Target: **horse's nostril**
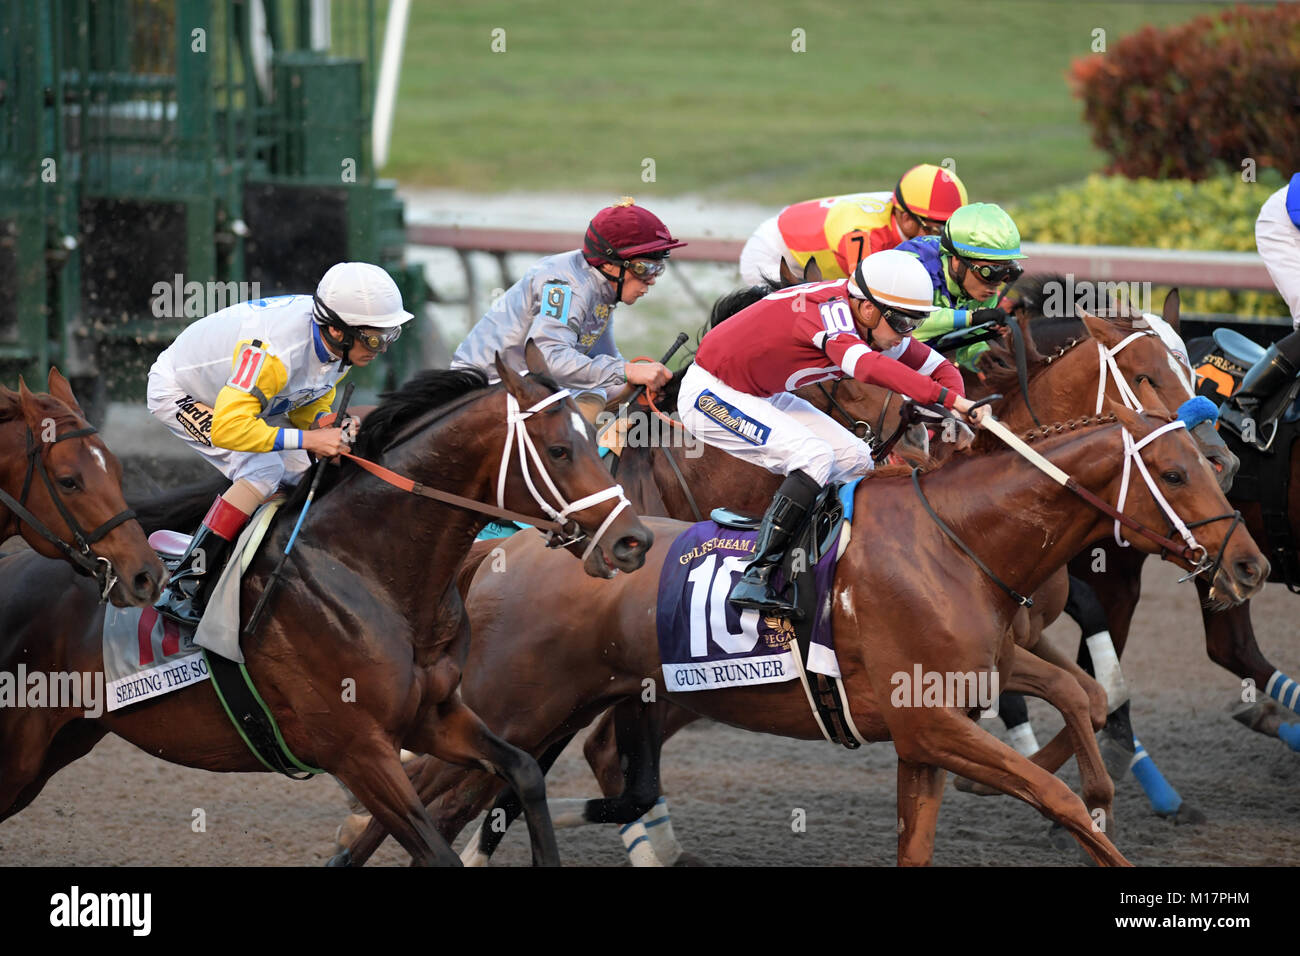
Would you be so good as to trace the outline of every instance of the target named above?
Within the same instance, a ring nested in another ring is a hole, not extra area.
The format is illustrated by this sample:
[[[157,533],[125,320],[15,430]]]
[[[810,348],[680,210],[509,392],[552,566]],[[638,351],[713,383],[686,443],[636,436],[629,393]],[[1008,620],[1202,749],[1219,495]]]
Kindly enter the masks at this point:
[[[1261,570],[1257,562],[1250,560],[1242,560],[1235,563],[1235,570],[1239,580],[1246,582],[1252,583],[1258,580],[1261,575]]]

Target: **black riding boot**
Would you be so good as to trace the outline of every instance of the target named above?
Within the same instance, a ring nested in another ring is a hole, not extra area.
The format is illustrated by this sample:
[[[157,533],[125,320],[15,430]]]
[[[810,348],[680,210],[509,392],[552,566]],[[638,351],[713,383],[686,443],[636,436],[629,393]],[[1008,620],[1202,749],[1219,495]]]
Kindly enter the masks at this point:
[[[205,608],[210,588],[220,574],[234,543],[213,532],[207,525],[201,525],[171,576],[163,599],[157,606],[160,613],[183,624],[197,627]]]
[[[769,582],[772,572],[780,563],[787,546],[821,491],[821,486],[802,471],[794,471],[787,477],[775,495],[761,522],[754,556],[730,594],[729,600],[735,607],[756,609],[771,615],[794,615],[799,609],[772,592]]]
[[[1264,357],[1248,370],[1238,390],[1225,404],[1224,409],[1231,424],[1240,429],[1248,417],[1254,421],[1256,433],[1280,415],[1293,396],[1289,384],[1295,380],[1300,368],[1300,332],[1293,333],[1268,347]]]

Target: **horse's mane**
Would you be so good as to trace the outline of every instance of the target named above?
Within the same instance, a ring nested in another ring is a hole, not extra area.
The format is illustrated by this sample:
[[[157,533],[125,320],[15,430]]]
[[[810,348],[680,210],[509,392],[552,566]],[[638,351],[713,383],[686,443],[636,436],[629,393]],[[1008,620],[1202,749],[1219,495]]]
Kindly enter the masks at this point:
[[[0,384],[0,423],[22,418],[19,393],[13,391]]]
[[[368,414],[359,429],[354,453],[362,457],[371,457],[384,449],[403,427],[424,413],[440,408],[470,393],[488,387],[487,375],[480,370],[472,369],[426,370],[418,373],[398,389],[382,393],[378,407]],[[546,383],[554,389],[554,383],[548,379]]]
[[[1027,443],[1031,443],[1066,433],[1113,423],[1119,419],[1113,414],[1102,414],[1046,424],[1029,430],[1018,436]],[[975,440],[968,449],[956,454],[981,455],[993,450],[1004,449],[1011,450],[996,436],[986,430],[980,429],[977,433]]]
[[[84,427],[85,421],[75,410],[51,394],[42,392],[34,392],[30,395],[46,416],[54,419],[57,424]],[[0,385],[0,424],[12,421],[23,421],[23,416],[20,393]]]

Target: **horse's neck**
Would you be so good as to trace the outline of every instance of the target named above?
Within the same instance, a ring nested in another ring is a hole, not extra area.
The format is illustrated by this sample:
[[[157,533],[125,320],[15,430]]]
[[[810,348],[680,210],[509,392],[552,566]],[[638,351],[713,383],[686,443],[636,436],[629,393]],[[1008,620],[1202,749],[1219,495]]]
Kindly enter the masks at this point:
[[[1096,413],[1096,393],[1100,372],[1100,357],[1094,341],[1090,339],[1080,342],[1053,359],[1052,363],[1029,382],[1028,400],[1041,423],[1054,422]],[[999,417],[1011,430],[1021,430],[1034,426],[1023,392],[1018,389],[1001,408]],[[1107,393],[1114,393],[1113,383],[1108,382]]]
[[[965,456],[922,477],[922,489],[936,513],[1006,584],[1028,596],[1090,541],[1098,539],[1109,528],[1111,520],[1012,451]],[[1118,424],[1106,424],[1030,446],[1105,501],[1114,501],[1113,486],[1117,483],[1122,465]],[[920,508],[910,478],[893,483],[896,505]],[[866,495],[859,506],[874,510],[882,504],[872,496],[873,479],[860,485],[858,493]]]
[[[694,457],[673,451],[674,457],[703,517],[707,518],[713,508],[724,507],[743,512],[764,513],[781,481],[780,477],[710,445],[700,443],[701,454]],[[682,509],[668,508],[676,513],[668,515],[680,520],[693,521],[681,484],[669,463],[662,458],[671,452],[659,448],[654,467],[655,481],[665,501],[683,500]]]
[[[26,474],[27,458],[25,437],[26,425],[22,419],[0,422],[0,489],[17,499],[21,494],[23,482]],[[0,540],[12,534],[18,533],[18,523],[16,518],[4,503],[0,501]]]

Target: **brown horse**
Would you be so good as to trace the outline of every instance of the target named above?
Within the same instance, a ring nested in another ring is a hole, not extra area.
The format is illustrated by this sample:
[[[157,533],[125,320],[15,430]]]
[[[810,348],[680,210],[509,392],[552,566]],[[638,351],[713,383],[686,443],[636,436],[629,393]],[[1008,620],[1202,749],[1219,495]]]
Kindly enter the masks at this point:
[[[102,595],[118,606],[150,606],[158,597],[167,573],[122,497],[122,465],[87,422],[65,378],[53,367],[48,375],[48,393],[32,393],[22,381],[17,393],[0,385],[0,540],[19,534],[38,554],[53,558],[62,557],[81,572],[95,578]],[[15,505],[36,519],[35,523],[15,509]]]
[[[330,474],[302,526],[286,576],[260,629],[243,643],[248,670],[294,755],[337,776],[420,863],[459,863],[440,837],[402,770],[397,753],[402,745],[498,773],[525,799],[535,862],[558,863],[541,774],[532,758],[494,736],[456,694],[470,630],[453,576],[486,516],[471,509],[420,498],[347,463]],[[652,539],[608,477],[575,404],[546,380],[538,351],[529,344],[528,361],[536,375],[524,379],[497,363],[503,385],[489,388],[478,371],[427,372],[388,397],[361,427],[356,450],[429,489],[449,491],[532,515],[542,510],[590,539],[581,568],[594,576],[640,568]],[[95,718],[66,708],[0,710],[0,820],[17,812],[34,798],[51,775],[112,732],[173,763],[219,771],[263,771],[209,688],[186,689]],[[31,669],[102,671],[101,615],[92,592],[62,566],[28,553],[0,563],[0,669],[22,658]],[[246,620],[288,538],[303,488],[277,518],[242,582],[241,615]]]
[[[871,741],[893,737],[900,756],[900,862],[928,860],[945,767],[1012,793],[1063,823],[1096,860],[1123,861],[1108,841],[1094,833],[1089,815],[1064,785],[976,727],[959,710],[887,707],[891,674],[906,673],[918,662],[926,670],[976,671],[1022,665],[1007,636],[1017,606],[953,547],[917,506],[910,480],[885,471],[862,483],[851,542],[836,574],[833,621],[853,722]],[[530,689],[499,709],[502,733],[536,751],[574,731],[616,698],[640,698],[648,678],[675,703],[740,727],[808,739],[822,737],[798,683],[680,694],[663,687],[652,613],[662,556],[648,561],[651,575],[616,580],[599,589],[585,588],[524,541],[503,541],[506,572],[476,574],[467,599],[478,640],[467,666],[467,695],[504,697],[502,681],[516,688],[527,674]],[[957,457],[923,482],[933,507],[969,541],[978,535],[980,553],[1011,586],[1025,594],[1040,585],[1085,541],[1094,539],[1112,524],[1006,452]],[[1224,599],[1241,600],[1259,586],[1267,566],[1254,544],[1239,533],[1227,538],[1231,521],[1210,471],[1184,436],[1163,436],[1142,453],[1169,500],[1186,521],[1211,520],[1198,533],[1202,546],[1225,557],[1215,579]],[[1039,450],[1104,498],[1114,497],[1120,474],[1118,426],[1053,432]],[[479,810],[492,792],[480,775],[449,773],[425,797],[456,787],[434,806],[445,833],[453,834]],[[1136,438],[1148,434],[1159,420],[1116,407],[1115,413]],[[1147,493],[1129,502],[1131,515],[1146,523],[1165,521]],[[932,608],[927,589],[932,580],[945,580],[963,599]],[[679,533],[683,525],[651,521],[659,535]],[[523,614],[538,625],[521,635],[517,624]],[[871,600],[879,592],[891,595],[888,603]],[[857,621],[872,621],[868,636]],[[655,727],[641,741],[652,743]]]

